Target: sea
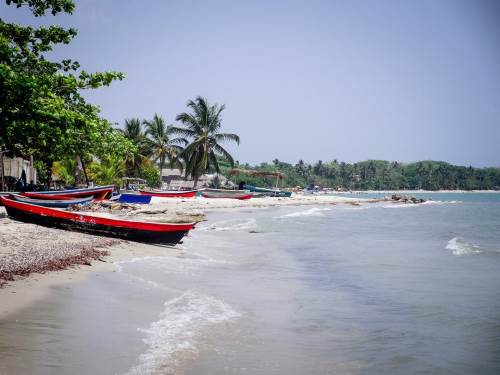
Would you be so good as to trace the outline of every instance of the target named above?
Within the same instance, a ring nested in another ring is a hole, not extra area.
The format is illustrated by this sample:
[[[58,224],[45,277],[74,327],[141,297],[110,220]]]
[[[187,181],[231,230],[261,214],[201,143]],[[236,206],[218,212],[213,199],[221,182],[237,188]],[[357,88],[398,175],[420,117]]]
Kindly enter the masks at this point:
[[[55,287],[47,297],[0,322],[0,374],[172,374],[187,375],[232,374],[252,375],[263,374],[500,374],[500,193],[420,193],[427,203],[416,205],[395,205],[389,202],[371,203],[358,206],[348,204],[245,209],[208,212],[209,221],[199,224],[181,246],[181,255],[138,258],[116,263],[116,271],[95,275],[80,283]]]

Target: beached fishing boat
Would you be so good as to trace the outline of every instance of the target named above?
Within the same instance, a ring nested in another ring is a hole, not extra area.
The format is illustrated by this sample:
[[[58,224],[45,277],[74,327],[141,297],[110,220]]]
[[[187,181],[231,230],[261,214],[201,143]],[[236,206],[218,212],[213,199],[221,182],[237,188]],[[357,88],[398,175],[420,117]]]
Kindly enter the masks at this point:
[[[252,185],[245,184],[244,183],[243,188],[252,192],[260,193],[261,196],[282,197],[291,197],[291,192],[278,189],[265,188],[261,187],[257,187]]]
[[[211,189],[209,188],[202,191],[202,196],[206,198],[226,198],[244,200],[252,198],[252,193],[246,190],[238,190],[216,189]]]
[[[152,196],[150,195],[135,194],[127,193],[124,193],[120,194],[117,200],[122,203],[132,203],[145,204],[149,204],[151,201]]]
[[[10,194],[7,198],[20,202],[42,206],[47,207],[62,208],[66,208],[72,205],[84,204],[89,203],[93,200],[93,197],[77,198],[66,199],[62,200],[60,199],[56,200],[44,199],[35,199],[26,197],[16,194]]]
[[[121,238],[134,241],[174,245],[180,242],[183,237],[195,226],[195,223],[168,223],[137,221],[106,217],[79,212],[66,211],[62,209],[45,207],[27,203],[20,202],[9,198],[1,197],[1,198],[9,216],[16,220],[69,230],[86,232],[88,233]]]
[[[112,193],[114,189],[114,185],[107,185],[105,186],[101,186],[89,188],[74,189],[60,190],[54,190],[31,192],[24,192],[20,194],[30,198],[43,199],[49,199],[53,200],[60,199],[77,198],[90,197],[94,197],[94,199],[105,199],[111,197]]]
[[[153,197],[175,198],[182,198],[193,197],[197,194],[197,190],[188,190],[184,191],[182,190],[176,191],[148,190],[139,190],[140,194],[144,195],[155,196]]]

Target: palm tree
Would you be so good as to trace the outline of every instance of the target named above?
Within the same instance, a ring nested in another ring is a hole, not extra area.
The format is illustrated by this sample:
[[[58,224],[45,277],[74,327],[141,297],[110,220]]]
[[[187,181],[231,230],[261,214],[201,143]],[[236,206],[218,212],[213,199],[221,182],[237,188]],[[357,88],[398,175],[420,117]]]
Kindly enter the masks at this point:
[[[156,114],[155,114],[152,121],[143,121],[146,128],[147,141],[150,148],[153,159],[157,162],[159,162],[160,174],[164,167],[167,159],[169,161],[171,168],[177,167],[177,168],[182,169],[182,164],[178,158],[179,153],[183,150],[182,146],[184,146],[189,142],[184,138],[171,138],[176,133],[172,125],[166,125],[164,119]]]
[[[127,170],[129,175],[138,174],[142,165],[147,158],[152,154],[145,134],[143,130],[141,121],[137,118],[132,118],[130,119],[125,119],[125,124],[124,129],[119,129],[127,139],[129,139],[136,146],[136,150],[128,155],[126,160]]]
[[[233,168],[234,164],[233,157],[218,143],[225,141],[235,141],[238,145],[240,140],[238,135],[229,133],[219,133],[221,126],[221,112],[225,109],[224,105],[219,106],[218,104],[210,105],[206,99],[198,96],[194,101],[190,100],[186,106],[191,109],[192,113],[182,113],[177,116],[176,120],[181,122],[186,128],[173,128],[173,131],[186,137],[192,138],[192,142],[180,153],[179,157],[185,159],[185,175],[193,178],[194,184],[196,188],[199,177],[210,170],[214,170],[220,174],[220,168],[218,163],[217,156],[225,158]]]
[[[125,165],[125,161],[121,158],[113,155],[109,155],[104,157],[98,162],[92,163],[90,167],[93,177],[98,184],[114,184],[119,186],[121,183],[121,179],[126,171]]]

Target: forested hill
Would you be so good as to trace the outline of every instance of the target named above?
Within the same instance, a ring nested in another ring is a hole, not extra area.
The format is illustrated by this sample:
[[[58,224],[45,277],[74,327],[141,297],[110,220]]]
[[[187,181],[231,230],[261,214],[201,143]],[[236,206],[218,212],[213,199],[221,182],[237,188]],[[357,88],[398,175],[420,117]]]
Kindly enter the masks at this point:
[[[240,164],[238,168],[266,171],[282,171],[285,175],[279,186],[288,187],[317,185],[323,187],[339,188],[354,190],[416,189],[434,190],[445,189],[478,190],[493,189],[500,190],[500,168],[477,168],[452,165],[446,162],[434,161],[423,161],[412,163],[404,163],[379,160],[368,160],[352,164],[334,161],[326,163],[319,161],[313,164],[305,163],[301,161],[294,165],[276,160],[271,163],[263,163],[258,166],[251,166],[247,164]],[[275,186],[276,180],[272,177],[257,177],[240,174],[229,178],[234,182],[244,181],[250,184],[261,186]],[[225,172],[229,169],[226,165]]]

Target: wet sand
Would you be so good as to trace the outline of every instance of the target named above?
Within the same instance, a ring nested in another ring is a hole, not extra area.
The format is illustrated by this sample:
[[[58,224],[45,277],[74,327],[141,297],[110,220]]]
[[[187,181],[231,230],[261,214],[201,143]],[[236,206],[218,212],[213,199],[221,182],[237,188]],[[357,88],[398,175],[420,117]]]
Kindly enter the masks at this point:
[[[162,255],[179,255],[179,249],[140,244],[82,233],[74,232],[17,222],[8,218],[3,207],[0,207],[0,277],[0,309],[0,319],[14,313],[18,310],[46,297],[54,287],[81,280],[101,272],[110,272],[115,269],[114,263],[138,257]],[[378,200],[371,200],[332,196],[299,196],[291,198],[262,198],[246,200],[224,199],[207,199],[201,198],[181,199],[156,198],[144,209],[166,211],[168,215],[178,215],[189,214],[198,215],[206,210],[225,210],[252,208],[261,208],[283,206],[349,204],[357,205]]]

